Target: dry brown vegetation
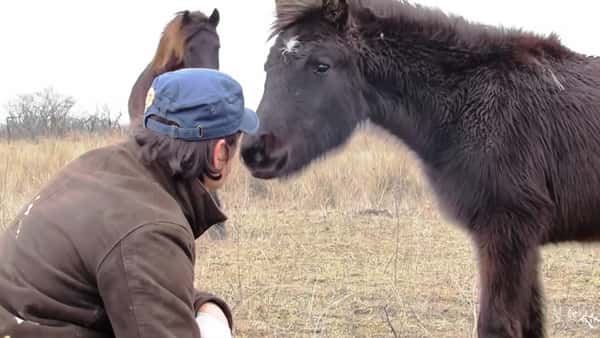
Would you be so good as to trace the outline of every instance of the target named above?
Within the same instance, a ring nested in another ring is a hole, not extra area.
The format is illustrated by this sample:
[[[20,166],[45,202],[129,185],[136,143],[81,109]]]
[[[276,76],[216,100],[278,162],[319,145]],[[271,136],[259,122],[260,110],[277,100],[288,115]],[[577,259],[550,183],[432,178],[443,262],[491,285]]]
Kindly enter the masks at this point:
[[[222,296],[233,306],[237,337],[472,337],[477,309],[477,273],[474,253],[466,234],[440,214],[415,159],[403,146],[390,139],[363,130],[341,151],[313,165],[303,174],[284,181],[260,181],[250,178],[241,166],[235,167],[235,175],[220,195],[230,218],[227,225],[231,237],[223,242],[201,238],[198,242],[197,285]],[[549,337],[600,337],[600,245],[567,244],[543,249],[542,275],[547,301],[547,324]],[[24,202],[62,166],[86,150],[118,141],[122,137],[100,138],[79,136],[60,140],[47,140],[36,143],[20,142],[0,144],[0,224],[6,225]]]

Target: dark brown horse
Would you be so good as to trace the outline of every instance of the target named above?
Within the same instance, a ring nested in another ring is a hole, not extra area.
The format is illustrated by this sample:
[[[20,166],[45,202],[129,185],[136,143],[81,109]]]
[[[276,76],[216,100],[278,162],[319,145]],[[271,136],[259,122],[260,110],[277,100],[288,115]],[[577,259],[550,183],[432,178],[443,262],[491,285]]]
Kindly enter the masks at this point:
[[[549,243],[600,240],[600,59],[581,55],[562,45],[555,35],[545,37],[517,30],[497,28],[468,22],[460,17],[446,15],[441,11],[390,0],[341,1],[323,0],[277,0],[276,40],[265,64],[267,75],[264,95],[258,109],[262,127],[256,136],[245,138],[242,150],[243,159],[254,176],[261,178],[285,177],[299,171],[314,159],[343,144],[358,124],[367,119],[391,132],[412,148],[423,162],[428,177],[445,211],[469,232],[478,252],[481,287],[478,329],[479,337],[541,337],[545,336],[542,291],[538,275],[539,247]]]
[[[139,125],[144,112],[146,96],[154,78],[162,73],[183,68],[199,67],[204,68],[219,69],[219,58],[220,40],[216,30],[220,20],[219,10],[215,9],[209,17],[199,11],[191,12],[187,10],[179,12],[166,26],[163,32],[153,59],[140,74],[131,91],[128,106],[131,126]],[[223,239],[227,236],[225,226],[222,222],[212,227],[207,233],[214,239]],[[220,201],[215,190],[210,192],[220,206]]]

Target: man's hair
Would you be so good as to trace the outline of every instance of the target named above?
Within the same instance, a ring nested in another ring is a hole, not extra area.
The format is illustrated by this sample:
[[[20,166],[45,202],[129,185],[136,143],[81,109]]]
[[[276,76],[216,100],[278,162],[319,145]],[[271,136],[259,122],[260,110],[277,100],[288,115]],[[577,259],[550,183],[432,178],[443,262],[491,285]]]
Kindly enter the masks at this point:
[[[222,172],[213,166],[212,161],[216,144],[218,139],[202,141],[184,141],[167,136],[142,127],[134,129],[132,136],[134,140],[140,147],[142,161],[146,164],[157,164],[169,170],[172,177],[185,179],[204,178],[205,176],[214,180],[219,180]],[[239,131],[238,133],[221,138],[226,141],[226,158],[221,159],[227,162],[237,146],[238,141],[240,137]],[[153,116],[151,117],[164,123],[175,124],[170,121],[165,120],[159,117]]]

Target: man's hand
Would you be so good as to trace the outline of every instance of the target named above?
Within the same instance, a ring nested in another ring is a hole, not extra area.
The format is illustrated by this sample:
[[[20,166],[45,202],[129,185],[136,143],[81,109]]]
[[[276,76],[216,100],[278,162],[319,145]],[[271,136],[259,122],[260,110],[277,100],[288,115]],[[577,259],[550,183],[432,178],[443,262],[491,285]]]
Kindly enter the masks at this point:
[[[208,302],[200,306],[196,321],[198,324],[201,334],[203,338],[228,338],[232,337],[227,318],[221,308],[215,304],[210,302]]]
[[[227,318],[224,313],[219,306],[214,303],[210,302],[206,302],[208,303],[205,303],[201,306],[200,307],[198,311],[199,313],[201,312],[209,314],[222,321],[223,321],[224,324],[228,326],[228,322]]]

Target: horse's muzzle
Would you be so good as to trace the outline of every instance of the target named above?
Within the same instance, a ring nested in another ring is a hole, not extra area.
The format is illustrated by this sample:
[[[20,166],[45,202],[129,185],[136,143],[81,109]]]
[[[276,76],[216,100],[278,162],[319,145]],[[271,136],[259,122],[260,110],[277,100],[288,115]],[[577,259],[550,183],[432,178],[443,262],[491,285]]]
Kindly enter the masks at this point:
[[[245,137],[241,148],[241,155],[244,163],[254,177],[264,179],[269,179],[281,176],[288,160],[288,153],[279,143],[273,133],[254,135]]]

